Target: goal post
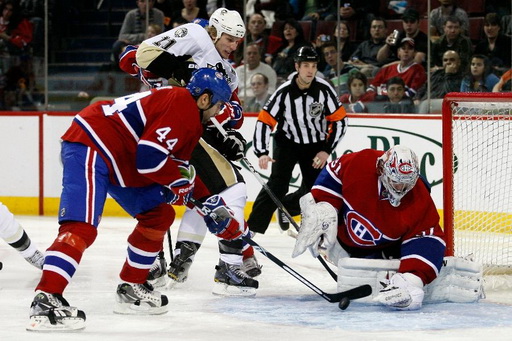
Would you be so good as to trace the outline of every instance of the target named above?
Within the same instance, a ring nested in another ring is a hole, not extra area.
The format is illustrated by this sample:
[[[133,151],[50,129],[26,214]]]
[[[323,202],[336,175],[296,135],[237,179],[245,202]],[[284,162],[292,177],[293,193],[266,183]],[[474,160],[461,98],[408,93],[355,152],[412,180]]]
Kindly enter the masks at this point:
[[[512,274],[512,93],[450,93],[444,99],[442,108],[443,150],[443,216],[444,228],[447,241],[447,254],[464,257],[470,255],[474,260],[484,265],[484,275]]]

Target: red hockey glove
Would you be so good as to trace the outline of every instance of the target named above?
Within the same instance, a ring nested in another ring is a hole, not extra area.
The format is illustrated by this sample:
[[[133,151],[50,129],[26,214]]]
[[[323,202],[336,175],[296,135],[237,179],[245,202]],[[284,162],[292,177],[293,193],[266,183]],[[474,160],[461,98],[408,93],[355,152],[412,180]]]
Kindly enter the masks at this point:
[[[207,226],[211,233],[215,234],[218,237],[227,240],[231,240],[239,238],[242,234],[239,224],[236,220],[232,211],[229,207],[227,207],[223,199],[218,195],[213,195],[203,203],[204,207],[208,209],[210,213],[206,215],[200,210],[197,211],[203,216]]]
[[[194,166],[190,165],[188,166],[178,166],[183,177],[172,182],[168,187],[172,192],[174,196],[170,199],[169,204],[174,205],[186,205],[190,198],[193,192],[194,186],[195,175],[195,171]]]

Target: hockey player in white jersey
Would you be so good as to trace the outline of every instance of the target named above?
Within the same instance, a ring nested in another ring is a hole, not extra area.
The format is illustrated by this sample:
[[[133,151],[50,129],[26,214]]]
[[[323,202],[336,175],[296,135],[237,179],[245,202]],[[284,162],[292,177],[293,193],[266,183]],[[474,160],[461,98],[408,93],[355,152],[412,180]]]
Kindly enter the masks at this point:
[[[0,203],[0,237],[6,241],[11,246],[18,251],[27,262],[41,270],[44,262],[44,255],[31,240],[27,233],[4,204]]]
[[[120,59],[120,67],[125,71],[140,78],[144,83],[152,87],[164,84],[185,85],[196,67],[212,67],[223,73],[229,84],[232,91],[232,99],[216,119],[228,130],[228,137],[222,136],[214,127],[207,129],[193,154],[191,162],[196,167],[197,175],[205,184],[212,194],[219,194],[233,211],[241,226],[246,226],[244,219],[244,209],[246,201],[246,186],[240,172],[231,162],[243,156],[245,140],[235,129],[239,128],[243,121],[243,115],[237,94],[238,90],[238,77],[227,58],[234,51],[245,34],[245,25],[238,12],[220,8],[210,16],[209,26],[203,27],[194,23],[183,25],[144,41],[139,47],[129,46]],[[219,264],[216,268],[214,294],[253,296],[258,282],[251,279],[261,273],[252,248],[241,240],[229,241],[219,239],[220,258]],[[194,257],[204,238],[207,230],[202,219],[195,210],[187,210],[183,217],[178,234],[174,259],[169,268],[168,274],[173,283],[185,281]],[[154,279],[157,286],[165,267],[165,259],[154,265],[149,278]]]

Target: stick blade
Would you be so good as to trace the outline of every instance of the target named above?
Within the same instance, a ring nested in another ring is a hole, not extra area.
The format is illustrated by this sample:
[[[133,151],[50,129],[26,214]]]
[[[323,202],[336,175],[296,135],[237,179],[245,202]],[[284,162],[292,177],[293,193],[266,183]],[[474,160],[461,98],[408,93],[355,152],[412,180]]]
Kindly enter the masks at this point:
[[[371,295],[372,293],[372,289],[371,285],[365,284],[345,291],[333,294],[327,294],[328,298],[331,303],[336,303],[340,302],[343,298],[346,298],[350,300],[366,297]]]

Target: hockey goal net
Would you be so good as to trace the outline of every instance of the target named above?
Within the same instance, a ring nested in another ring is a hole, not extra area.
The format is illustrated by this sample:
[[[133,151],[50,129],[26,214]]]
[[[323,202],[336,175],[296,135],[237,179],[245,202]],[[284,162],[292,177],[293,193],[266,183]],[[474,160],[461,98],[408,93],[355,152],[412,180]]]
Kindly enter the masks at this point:
[[[504,275],[501,280],[510,280],[512,273],[512,94],[504,93],[449,93],[443,101],[443,174],[444,194],[443,203],[444,227],[447,238],[447,249],[449,254],[464,257],[469,255],[484,266],[484,276]],[[487,281],[490,277],[484,277]]]

